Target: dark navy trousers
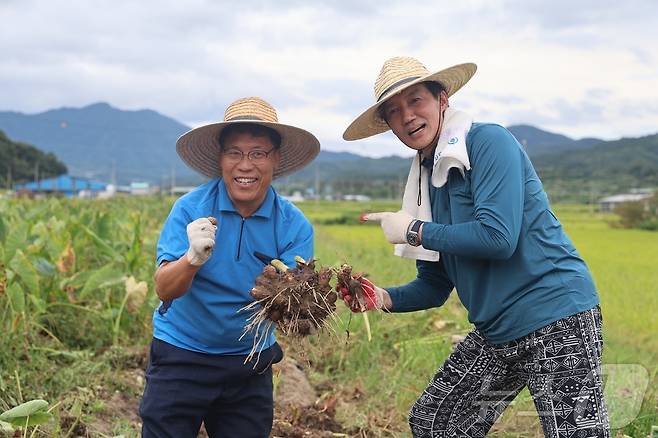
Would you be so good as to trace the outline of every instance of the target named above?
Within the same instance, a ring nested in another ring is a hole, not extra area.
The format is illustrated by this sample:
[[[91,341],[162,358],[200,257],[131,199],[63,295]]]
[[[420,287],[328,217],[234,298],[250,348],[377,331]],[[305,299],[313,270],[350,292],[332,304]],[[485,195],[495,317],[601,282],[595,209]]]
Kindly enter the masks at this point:
[[[277,343],[262,352],[257,363],[255,359],[244,364],[245,355],[216,355],[199,353],[179,348],[157,339],[153,339],[150,352],[150,362],[146,372],[146,385],[139,412],[143,422],[142,438],[196,438],[203,421],[210,438],[266,438],[270,434],[273,418],[273,407],[272,364],[281,361],[283,352]]]

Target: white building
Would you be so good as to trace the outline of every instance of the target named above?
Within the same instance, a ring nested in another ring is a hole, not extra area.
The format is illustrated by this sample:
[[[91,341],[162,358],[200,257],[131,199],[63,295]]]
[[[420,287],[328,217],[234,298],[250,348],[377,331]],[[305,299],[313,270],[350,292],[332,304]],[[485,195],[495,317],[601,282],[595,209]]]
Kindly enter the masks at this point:
[[[288,196],[284,196],[284,198],[294,203],[297,202],[301,202],[305,200],[305,199],[300,191],[295,191],[292,195]]]
[[[603,198],[599,200],[600,212],[612,212],[619,205],[625,203],[635,202],[639,202],[647,200],[653,196],[653,191],[644,189],[642,190],[637,190],[632,193],[622,194],[615,195]]]

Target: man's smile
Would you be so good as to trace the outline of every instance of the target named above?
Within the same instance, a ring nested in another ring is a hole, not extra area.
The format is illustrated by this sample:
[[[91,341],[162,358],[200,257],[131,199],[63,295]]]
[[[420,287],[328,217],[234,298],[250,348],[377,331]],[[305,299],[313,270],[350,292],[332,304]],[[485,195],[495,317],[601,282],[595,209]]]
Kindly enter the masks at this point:
[[[427,124],[423,124],[418,127],[408,132],[409,137],[410,136],[413,136],[418,133],[427,126],[425,125]]]
[[[258,178],[254,177],[235,177],[234,180],[237,183],[241,186],[248,186],[258,181]]]

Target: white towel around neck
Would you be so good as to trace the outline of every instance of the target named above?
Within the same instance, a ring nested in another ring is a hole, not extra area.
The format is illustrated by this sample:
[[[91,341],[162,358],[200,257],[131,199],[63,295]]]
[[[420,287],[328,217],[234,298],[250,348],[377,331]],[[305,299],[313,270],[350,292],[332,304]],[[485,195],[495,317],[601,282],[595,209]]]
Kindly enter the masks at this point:
[[[466,148],[466,137],[473,123],[473,118],[464,112],[447,107],[443,116],[445,117],[435,152],[432,176],[432,186],[441,187],[446,183],[449,170],[457,167],[463,175],[466,170],[470,170],[470,163]],[[412,162],[403,196],[402,209],[413,217],[426,222],[432,222],[432,216],[429,193],[427,169],[420,165],[420,159],[417,153]],[[405,244],[395,244],[394,254],[402,257],[428,261],[439,261],[439,252],[426,249],[421,246],[415,247]],[[421,206],[418,205],[419,181],[419,171],[420,173],[420,184]]]

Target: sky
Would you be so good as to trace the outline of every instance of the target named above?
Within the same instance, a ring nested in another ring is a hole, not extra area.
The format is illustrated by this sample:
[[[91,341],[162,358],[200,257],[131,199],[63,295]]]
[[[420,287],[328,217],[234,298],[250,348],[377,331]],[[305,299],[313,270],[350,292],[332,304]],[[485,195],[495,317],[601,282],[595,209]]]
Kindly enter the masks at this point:
[[[506,125],[529,124],[574,138],[592,137],[613,139],[658,133],[658,0],[589,0],[517,1],[473,0],[421,2],[378,0],[318,2],[291,0],[250,1],[96,0],[0,0],[0,111],[15,111],[32,114],[62,107],[80,107],[103,101],[123,110],[151,109],[193,127],[222,119],[227,105],[243,96],[260,96],[275,106],[280,122],[305,128],[318,137],[324,149],[376,156],[413,154],[389,132],[358,142],[343,142],[342,133],[352,120],[374,102],[373,84],[385,60],[394,56],[411,56],[421,61],[432,73],[462,62],[475,62],[479,69],[470,82],[450,99],[451,106],[468,112],[477,120]]]

